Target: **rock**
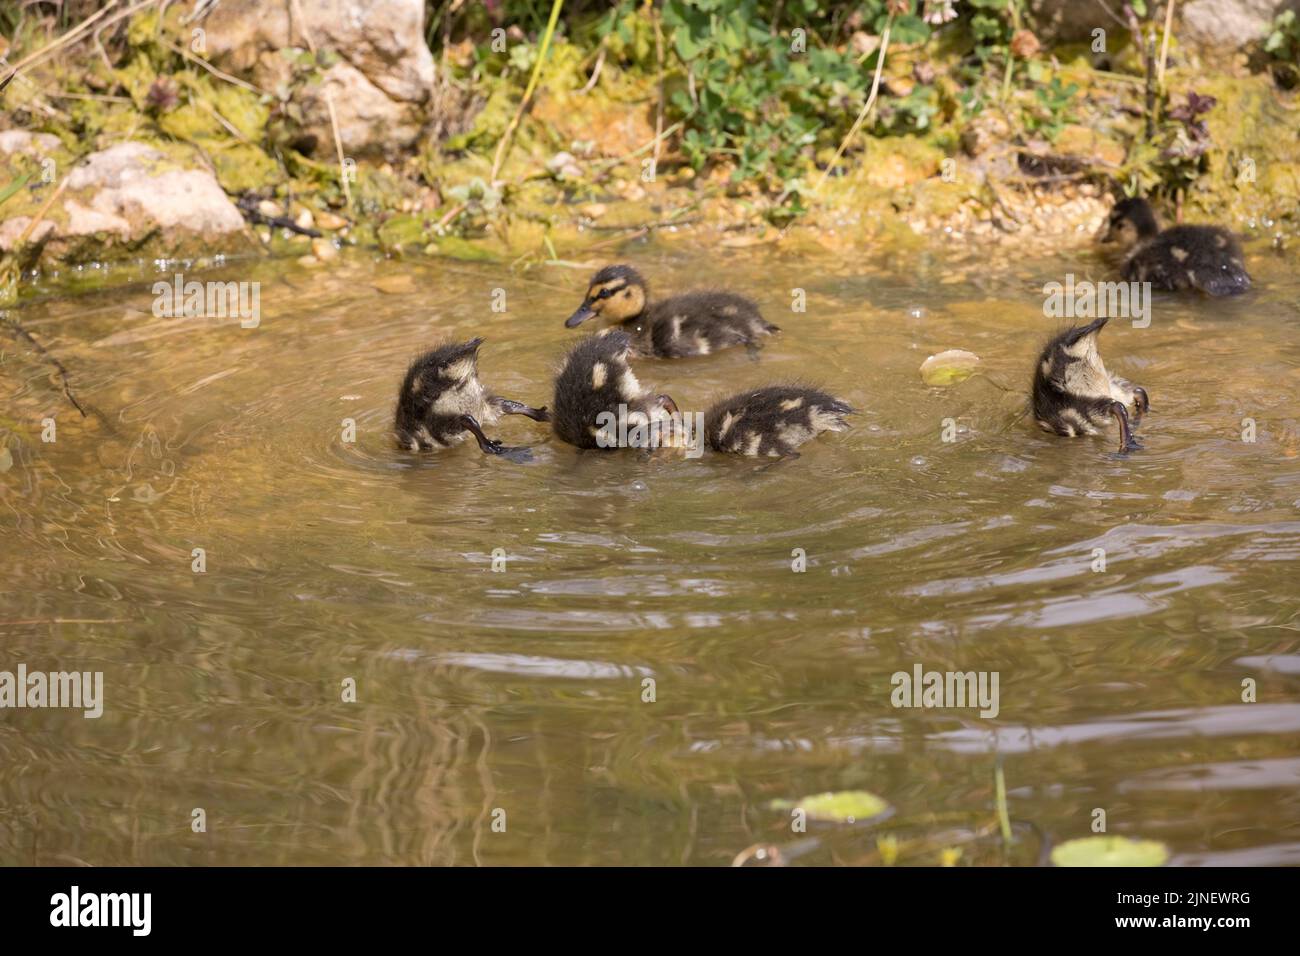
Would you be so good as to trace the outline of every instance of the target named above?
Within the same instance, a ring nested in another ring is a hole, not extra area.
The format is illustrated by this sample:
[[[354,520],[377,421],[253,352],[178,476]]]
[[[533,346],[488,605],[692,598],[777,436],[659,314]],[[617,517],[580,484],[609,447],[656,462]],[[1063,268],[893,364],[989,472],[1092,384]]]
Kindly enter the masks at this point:
[[[344,154],[352,156],[386,154],[413,146],[420,139],[425,121],[424,111],[416,105],[394,101],[357,69],[346,62],[339,62],[326,71],[322,84],[305,86],[298,101],[303,113],[303,133],[316,141],[315,153],[333,157],[335,149],[327,95],[332,97]]]
[[[424,40],[424,3],[419,0],[317,0],[296,5],[289,0],[224,0],[209,16],[204,24],[209,52],[215,64],[249,76],[268,91],[280,85],[289,64],[278,52],[283,49],[309,49],[308,35],[317,49],[334,51],[341,59],[326,71],[321,83],[307,85],[298,101],[303,111],[303,133],[315,139],[317,152],[333,152],[333,136],[324,91],[330,90],[345,152],[354,155],[385,153],[415,144],[429,119],[435,73],[434,59]]]
[[[311,246],[312,252],[315,257],[324,262],[338,257],[338,250],[335,246],[332,241],[322,238],[317,238],[312,241]]]
[[[1262,38],[1266,28],[1281,10],[1296,7],[1295,0],[1191,0],[1178,6],[1175,36],[1178,41],[1211,48],[1235,49]],[[1115,22],[1101,3],[1082,3],[1077,0],[1028,0],[1028,16],[1039,36],[1049,43],[1092,42],[1093,32],[1100,27],[1108,36],[1127,31],[1127,27]],[[1115,3],[1110,7],[1117,12],[1123,4]],[[1163,26],[1163,4],[1159,25]],[[1107,48],[1113,51],[1116,44],[1110,43]]]
[[[0,154],[9,155],[20,153],[39,159],[58,149],[61,145],[57,137],[49,134],[35,133],[21,129],[14,129],[0,132]]]
[[[165,256],[208,254],[244,248],[248,242],[243,217],[208,170],[190,167],[152,147],[138,142],[126,142],[92,154],[67,174],[65,191],[48,211],[31,239],[45,243],[45,253],[56,259],[79,261],[158,255]],[[2,208],[13,217],[0,224],[0,250],[9,252],[52,186],[28,194],[17,209]]]
[[[1010,130],[1007,122],[993,111],[984,111],[971,120],[961,132],[961,141],[963,149],[970,157],[977,157],[994,145],[1004,140],[1009,134]]]
[[[348,221],[344,218],[327,211],[316,214],[316,224],[322,229],[336,231],[345,228],[349,225]]]
[[[1125,27],[1115,21],[1099,3],[1082,3],[1077,0],[1029,0],[1027,12],[1036,34],[1048,44],[1060,42],[1072,43],[1092,41],[1092,30],[1099,28],[1109,34],[1113,31],[1126,31]],[[1107,49],[1113,49],[1113,43]],[[1119,4],[1113,8],[1118,10]]]
[[[552,156],[545,166],[557,179],[572,180],[581,179],[582,171],[575,159],[569,152],[561,151]]]
[[[1276,16],[1285,9],[1296,7],[1293,0],[1192,0],[1178,8],[1182,23],[1179,38],[1206,47],[1224,47],[1234,49],[1262,38]]]

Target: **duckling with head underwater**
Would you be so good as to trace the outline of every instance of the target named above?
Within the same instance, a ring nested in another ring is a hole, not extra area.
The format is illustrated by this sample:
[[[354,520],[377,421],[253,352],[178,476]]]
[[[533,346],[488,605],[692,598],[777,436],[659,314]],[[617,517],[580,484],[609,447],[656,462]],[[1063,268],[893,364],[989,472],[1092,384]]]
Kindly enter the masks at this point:
[[[550,421],[546,408],[538,409],[489,393],[479,379],[477,367],[478,351],[484,339],[476,338],[464,343],[448,343],[433,348],[413,361],[400,387],[395,416],[395,436],[399,445],[412,451],[444,449],[462,441],[472,433],[483,453],[526,458],[526,449],[510,448],[484,434],[482,425],[495,423],[502,415],[521,414],[540,422]]]
[[[756,304],[744,296],[722,291],[696,291],[673,296],[653,302],[649,301],[647,284],[640,274],[629,265],[613,265],[601,269],[592,279],[582,304],[565,323],[570,329],[597,317],[613,322],[630,336],[637,354],[662,358],[677,358],[708,354],[731,346],[744,345],[754,354],[764,338],[779,331],[778,327],[764,320]]]
[[[567,355],[555,381],[552,422],[556,435],[567,443],[583,449],[619,447],[618,423],[621,417],[627,431],[644,436],[646,442],[636,447],[660,447],[681,444],[674,419],[678,409],[670,396],[662,394],[655,395],[637,379],[628,361],[633,352],[632,338],[620,329],[607,329],[581,340]]]
[[[755,389],[718,401],[704,414],[705,442],[712,450],[749,457],[797,458],[799,446],[826,431],[843,431],[849,427],[844,417],[854,412],[849,404],[819,389],[800,385],[774,385]]]
[[[1217,226],[1199,225],[1179,225],[1161,231],[1148,200],[1138,197],[1121,200],[1115,205],[1099,238],[1102,243],[1117,242],[1128,252],[1123,266],[1123,277],[1129,281],[1150,282],[1155,288],[1167,291],[1196,289],[1212,296],[1236,295],[1248,291],[1252,280],[1245,269],[1242,250],[1236,238],[1227,230]]]
[[[1067,437],[1096,434],[1114,418],[1120,426],[1120,454],[1142,447],[1132,433],[1144,413],[1150,409],[1146,389],[1134,385],[1106,370],[1097,348],[1097,336],[1109,319],[1103,317],[1086,326],[1071,328],[1053,338],[1043,349],[1036,367],[1032,387],[1032,405],[1035,418],[1042,429]],[[1130,419],[1128,406],[1133,406],[1135,415]]]

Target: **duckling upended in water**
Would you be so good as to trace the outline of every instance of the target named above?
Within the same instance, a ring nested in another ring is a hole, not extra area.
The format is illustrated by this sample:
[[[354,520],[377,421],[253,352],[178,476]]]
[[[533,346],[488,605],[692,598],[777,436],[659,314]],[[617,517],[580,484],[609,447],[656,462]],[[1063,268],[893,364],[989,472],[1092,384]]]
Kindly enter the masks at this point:
[[[476,338],[468,342],[443,344],[421,355],[413,361],[400,387],[395,416],[395,436],[399,445],[412,451],[443,449],[460,442],[469,434],[473,435],[483,453],[504,454],[521,451],[505,447],[499,440],[487,438],[482,429],[482,425],[495,423],[501,415],[521,414],[540,422],[550,421],[549,412],[490,394],[479,380],[477,370],[478,350],[484,339]]]
[[[1096,434],[1114,418],[1120,426],[1120,452],[1125,453],[1142,447],[1131,432],[1150,408],[1146,390],[1106,371],[1097,348],[1097,335],[1109,319],[1101,318],[1086,326],[1072,328],[1054,337],[1042,351],[1034,375],[1032,390],[1032,406],[1037,423],[1046,430],[1067,437]],[[1130,421],[1128,406],[1134,406],[1134,415]]]
[[[569,352],[555,381],[552,420],[553,429],[560,439],[579,448],[660,447],[680,445],[681,437],[676,426],[678,408],[669,396],[653,394],[638,381],[628,362],[634,351],[631,337],[620,329],[607,329],[584,339]],[[620,436],[632,436],[625,443]]]
[[[704,415],[706,445],[716,451],[751,457],[797,458],[797,447],[826,431],[843,431],[849,427],[844,418],[854,411],[847,403],[821,390],[800,385],[773,385],[759,388],[724,399],[714,404]]]
[[[748,298],[728,292],[712,291],[689,292],[649,303],[647,284],[636,270],[626,264],[603,267],[592,279],[582,304],[564,324],[571,329],[596,316],[614,322],[631,337],[636,354],[665,358],[676,358],[706,354],[737,345],[756,350],[764,338],[778,331],[778,327],[764,320],[756,304]]]
[[[1216,226],[1198,225],[1179,225],[1161,231],[1150,204],[1144,198],[1127,198],[1116,204],[1100,237],[1101,242],[1117,242],[1128,251],[1123,268],[1123,277],[1129,281],[1150,282],[1155,288],[1168,291],[1197,289],[1211,296],[1235,295],[1248,291],[1252,281],[1245,269],[1242,250],[1235,237],[1227,230]]]

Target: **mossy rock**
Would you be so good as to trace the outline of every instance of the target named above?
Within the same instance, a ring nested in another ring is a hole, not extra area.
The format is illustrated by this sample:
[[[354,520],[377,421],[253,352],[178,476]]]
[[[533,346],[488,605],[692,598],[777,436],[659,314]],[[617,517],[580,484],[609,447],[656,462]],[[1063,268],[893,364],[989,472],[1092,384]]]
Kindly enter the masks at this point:
[[[381,249],[388,254],[399,254],[417,251],[423,248],[430,240],[427,230],[425,217],[413,214],[400,214],[392,217],[381,224],[376,231],[376,238]]]

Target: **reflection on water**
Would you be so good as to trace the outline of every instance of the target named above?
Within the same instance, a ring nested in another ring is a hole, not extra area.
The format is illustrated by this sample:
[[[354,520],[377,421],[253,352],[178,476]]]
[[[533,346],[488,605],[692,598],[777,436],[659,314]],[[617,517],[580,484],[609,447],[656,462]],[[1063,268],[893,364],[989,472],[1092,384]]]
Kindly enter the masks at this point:
[[[394,391],[411,355],[439,337],[486,336],[480,371],[495,390],[533,405],[549,404],[549,378],[574,334],[562,328],[588,277],[585,272],[349,259],[326,273],[268,262],[215,277],[261,281],[262,324],[153,317],[148,288],[34,302],[17,314],[71,369],[79,396],[104,414],[82,421],[31,349],[6,338],[0,363],[6,457],[0,459],[0,669],[103,670],[107,701],[100,721],[62,710],[0,710],[0,863],[660,863],[724,864],[750,844],[797,840],[772,800],[843,788],[869,788],[891,801],[901,863],[934,863],[944,847],[961,847],[960,863],[1035,862],[1044,843],[1088,834],[1094,807],[1106,809],[1110,832],[1164,839],[1182,864],[1300,862],[1300,613],[1295,586],[1300,550],[1299,282],[1289,261],[1256,254],[1257,292],[1228,304],[1156,296],[1150,329],[1113,321],[1101,338],[1108,366],[1151,391],[1144,452],[1118,459],[1110,439],[1067,441],[1040,433],[1022,413],[1032,359],[1054,323],[1042,316],[1042,283],[1105,269],[1098,261],[876,261],[646,248],[633,254],[663,290],[726,277],[786,330],[753,363],[743,351],[637,366],[640,377],[694,412],[718,395],[763,382],[806,378],[827,385],[861,410],[850,433],[824,437],[789,464],[574,453],[525,418],[506,418],[492,434],[536,452],[529,466],[485,457],[472,445],[420,459],[394,449],[388,435]],[[924,669],[1000,672],[1000,714],[891,707],[891,674]],[[846,829],[791,849],[800,862],[878,862],[876,831]],[[925,389],[916,371],[925,356],[950,347],[980,353],[986,373],[948,390]],[[1004,855],[993,818],[993,772],[1001,759],[1019,844]],[[807,290],[808,312],[791,313],[791,289]],[[496,287],[507,289],[507,313],[490,310]],[[1258,703],[1242,704],[1244,678],[1256,681]],[[41,442],[41,420],[52,416],[58,440]],[[1242,442],[1243,418],[1254,420],[1259,440]],[[194,809],[206,811],[207,833],[192,832]]]

